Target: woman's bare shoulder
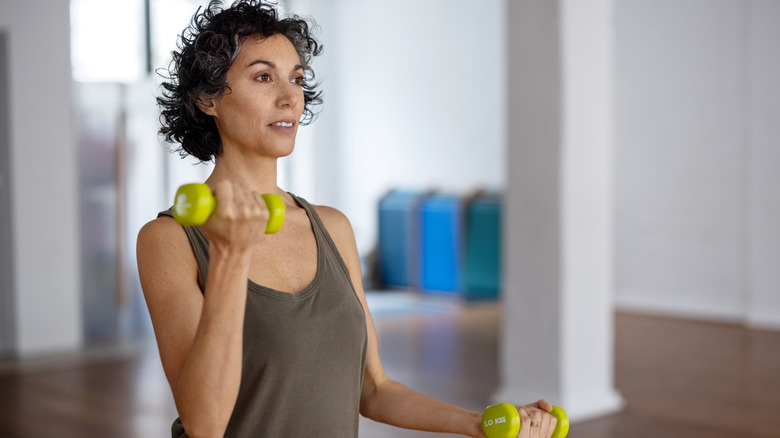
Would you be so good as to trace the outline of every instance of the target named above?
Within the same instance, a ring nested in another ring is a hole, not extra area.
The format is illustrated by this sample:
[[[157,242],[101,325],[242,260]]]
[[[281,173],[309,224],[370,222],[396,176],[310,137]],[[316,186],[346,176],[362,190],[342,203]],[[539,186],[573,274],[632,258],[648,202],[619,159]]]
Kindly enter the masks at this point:
[[[149,280],[167,278],[171,280],[186,278],[190,279],[197,274],[197,263],[183,227],[170,217],[162,216],[147,223],[139,230],[136,247],[137,259],[142,285]],[[145,287],[145,292],[149,289]]]
[[[356,240],[352,226],[346,215],[337,209],[329,206],[314,206],[324,225],[347,265],[351,267],[359,265],[359,258],[357,250]]]
[[[183,243],[187,243],[187,237],[182,226],[177,223],[173,218],[166,216],[162,216],[146,223],[139,231],[137,241],[137,247],[139,251],[153,250],[163,248],[173,249]]]
[[[315,205],[313,206],[329,233],[336,239],[340,240],[345,239],[350,240],[354,240],[354,233],[350,222],[346,215],[339,210],[333,207],[322,205]]]

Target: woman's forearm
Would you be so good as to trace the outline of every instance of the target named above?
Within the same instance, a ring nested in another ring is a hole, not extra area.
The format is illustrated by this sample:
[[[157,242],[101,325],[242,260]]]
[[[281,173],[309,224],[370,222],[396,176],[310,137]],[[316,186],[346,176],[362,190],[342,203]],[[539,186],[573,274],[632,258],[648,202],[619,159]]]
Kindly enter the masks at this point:
[[[365,399],[361,404],[361,413],[367,417],[380,422],[403,428],[442,433],[455,433],[470,436],[479,436],[480,431],[481,417],[479,413],[463,409],[443,402],[415,391],[398,382],[387,380],[377,386],[371,393],[365,395]]]
[[[237,397],[241,378],[244,316],[245,310],[249,255],[212,251],[209,264],[209,275],[205,286],[203,307],[196,334],[176,385],[174,396],[183,426],[191,437],[204,436],[223,436]]]

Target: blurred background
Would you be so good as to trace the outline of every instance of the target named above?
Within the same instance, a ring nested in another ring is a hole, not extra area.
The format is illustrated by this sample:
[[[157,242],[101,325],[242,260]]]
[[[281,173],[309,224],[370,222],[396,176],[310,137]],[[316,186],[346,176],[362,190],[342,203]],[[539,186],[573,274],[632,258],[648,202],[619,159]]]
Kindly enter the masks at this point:
[[[352,220],[370,292],[386,290],[376,266],[381,250],[380,205],[393,190],[419,194],[433,192],[466,199],[478,189],[498,196],[498,204],[511,200],[534,163],[512,152],[526,142],[515,118],[538,110],[516,106],[526,102],[522,58],[511,48],[522,44],[542,52],[550,40],[517,30],[528,7],[553,8],[547,17],[584,8],[601,14],[606,26],[586,36],[608,42],[597,56],[569,41],[582,15],[566,14],[559,24],[562,59],[604,65],[607,73],[595,83],[607,85],[592,110],[603,114],[609,189],[607,254],[606,310],[665,316],[775,332],[780,330],[780,128],[780,2],[772,0],[623,0],[584,2],[553,2],[430,0],[403,3],[372,0],[280,1],[279,10],[314,17],[325,52],[314,64],[325,102],[315,123],[300,129],[296,152],[281,162],[280,186],[313,202],[338,207]],[[158,138],[158,69],[166,67],[178,36],[202,0],[0,0],[0,360],[27,359],[150,338],[151,330],[135,267],[135,236],[142,225],[170,206],[178,184],[205,180],[211,165],[181,158]],[[567,104],[573,82],[554,77],[537,82],[540,93],[553,88],[560,96],[560,149],[580,147],[575,137],[589,129],[567,129],[568,111],[588,111],[588,103]],[[564,209],[601,201],[584,198],[574,202],[555,197]],[[504,239],[522,225],[503,215]],[[555,168],[564,176],[580,162],[562,160]],[[504,252],[504,271],[514,269],[518,258]],[[565,63],[556,72],[563,78],[572,72]],[[501,305],[503,289],[489,299]]]

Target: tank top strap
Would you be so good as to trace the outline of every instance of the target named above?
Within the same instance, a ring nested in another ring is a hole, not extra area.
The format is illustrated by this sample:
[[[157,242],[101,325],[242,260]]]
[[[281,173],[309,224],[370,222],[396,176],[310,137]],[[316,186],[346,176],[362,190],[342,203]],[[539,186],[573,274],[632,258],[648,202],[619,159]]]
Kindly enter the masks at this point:
[[[185,232],[196,259],[204,286],[206,283],[208,273],[209,253],[209,244],[207,239],[197,226],[182,226]],[[167,216],[173,218],[172,208],[158,213],[158,217]]]
[[[310,219],[315,236],[319,244],[324,243],[326,246],[325,257],[339,266],[347,278],[354,289],[348,267],[344,261],[336,245],[328,232],[316,210],[309,202],[302,198],[288,192],[294,199],[307,213]]]

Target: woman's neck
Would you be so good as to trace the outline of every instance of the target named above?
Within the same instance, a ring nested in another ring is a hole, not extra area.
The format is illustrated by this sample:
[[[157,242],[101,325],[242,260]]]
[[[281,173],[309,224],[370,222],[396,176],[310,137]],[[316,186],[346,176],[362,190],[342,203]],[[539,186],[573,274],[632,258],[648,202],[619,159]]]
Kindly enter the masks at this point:
[[[262,193],[277,193],[281,192],[277,184],[277,158],[259,157],[240,157],[223,154],[216,159],[214,169],[206,182],[212,185],[223,180],[228,180],[245,184],[249,189]]]

